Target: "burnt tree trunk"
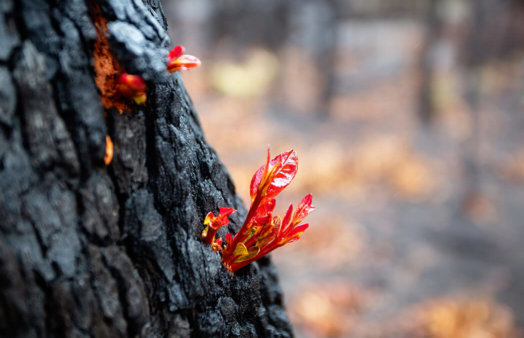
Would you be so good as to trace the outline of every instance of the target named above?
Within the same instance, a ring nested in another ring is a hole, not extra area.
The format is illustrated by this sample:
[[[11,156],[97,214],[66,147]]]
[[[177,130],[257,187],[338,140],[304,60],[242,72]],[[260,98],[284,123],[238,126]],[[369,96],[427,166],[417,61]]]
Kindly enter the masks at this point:
[[[232,218],[231,231],[236,231],[246,213],[226,170],[205,140],[194,109],[178,74],[169,74],[165,71],[167,50],[171,45],[162,9],[158,0],[0,0],[0,335],[8,337],[86,337],[293,336],[283,306],[275,269],[267,258],[250,265],[232,276],[221,264],[220,257],[201,242],[202,220],[208,211],[217,211],[219,205],[240,209]],[[118,69],[143,76],[147,83],[147,103],[142,108],[109,95]],[[113,138],[115,155],[109,167],[104,164],[106,134]]]

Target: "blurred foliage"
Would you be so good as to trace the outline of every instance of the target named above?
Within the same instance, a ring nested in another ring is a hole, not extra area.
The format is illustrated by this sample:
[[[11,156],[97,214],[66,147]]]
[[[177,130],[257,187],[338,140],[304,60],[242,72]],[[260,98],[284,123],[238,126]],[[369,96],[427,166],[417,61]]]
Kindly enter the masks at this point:
[[[515,337],[516,333],[513,327],[513,320],[511,312],[505,307],[491,300],[483,299],[455,300],[451,299],[433,300],[422,312],[422,324],[424,329],[430,337],[439,338],[455,337],[460,338],[468,338],[479,337],[494,338]]]
[[[274,80],[277,73],[279,64],[277,58],[273,55],[264,50],[253,50],[244,62],[226,61],[220,61],[215,63],[211,72],[211,80],[215,89],[226,95],[235,97],[252,96],[259,96],[266,93]]]

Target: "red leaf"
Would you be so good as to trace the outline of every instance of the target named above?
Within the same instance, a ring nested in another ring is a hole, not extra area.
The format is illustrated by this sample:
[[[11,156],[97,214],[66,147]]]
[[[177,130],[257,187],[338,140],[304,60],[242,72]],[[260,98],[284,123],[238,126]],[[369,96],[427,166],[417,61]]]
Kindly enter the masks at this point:
[[[296,224],[300,223],[309,213],[315,209],[315,207],[311,205],[312,201],[312,195],[308,193],[302,200],[299,204],[293,216],[293,223]]]
[[[116,89],[119,94],[124,97],[134,100],[136,104],[140,105],[144,105],[147,99],[146,94],[146,84],[140,76],[124,73],[119,76],[117,86],[116,84]]]
[[[214,229],[218,229],[222,226],[227,225],[229,222],[229,215],[230,215],[237,210],[230,208],[220,207],[219,213],[220,214],[216,216],[211,212],[208,213],[205,220],[204,221],[204,225],[209,225],[210,228]]]
[[[185,50],[181,45],[175,47],[169,52],[168,57],[168,61],[167,70],[171,73],[180,70],[186,70],[190,68],[197,67],[201,65],[201,61],[197,57],[190,55],[183,54]]]
[[[254,199],[257,194],[261,193],[263,198],[273,198],[279,194],[283,189],[287,187],[295,176],[298,169],[298,159],[295,150],[290,150],[289,152],[285,152],[278,155],[270,161],[267,161],[265,165],[259,168],[252,178],[250,189],[251,198]],[[269,157],[269,148],[268,150],[268,159]]]
[[[222,251],[222,247],[223,241],[221,238],[219,238],[215,240],[214,241],[211,245],[213,251],[216,252]]]
[[[124,85],[135,91],[145,91],[146,89],[146,85],[144,81],[140,76],[124,73],[120,75],[119,80],[118,79],[119,84]]]
[[[292,216],[293,207],[291,203],[286,213],[282,222],[282,231],[285,231],[291,219],[291,214]]]
[[[257,219],[257,218],[266,217],[272,217],[272,213],[276,205],[276,201],[275,199],[271,199],[269,200],[265,200],[263,204],[260,205],[256,211],[254,218]]]
[[[286,234],[284,238],[280,240],[279,244],[281,245],[293,242],[299,239],[299,236],[308,228],[309,224],[303,224],[294,228],[287,234]]]
[[[257,194],[259,186],[263,176],[265,176],[270,162],[270,149],[268,145],[266,163],[257,170],[253,176],[251,181],[250,188],[250,195],[252,199],[252,203]]]
[[[177,45],[169,52],[168,57],[169,60],[180,57],[183,53],[184,53],[185,49],[183,46],[179,45]]]

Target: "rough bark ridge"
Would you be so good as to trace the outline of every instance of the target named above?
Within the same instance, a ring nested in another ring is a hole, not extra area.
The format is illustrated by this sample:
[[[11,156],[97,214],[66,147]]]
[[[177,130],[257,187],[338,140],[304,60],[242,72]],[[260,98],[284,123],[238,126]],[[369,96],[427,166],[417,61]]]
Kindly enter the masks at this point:
[[[219,256],[202,243],[200,236],[204,214],[223,205],[240,209],[231,219],[236,231],[245,212],[227,172],[205,140],[196,115],[179,76],[165,73],[167,48],[170,42],[159,0],[99,0],[1,0],[0,8],[0,332],[2,336],[17,337],[222,336],[292,336],[291,329],[284,311],[275,271],[268,259],[253,264],[231,276],[221,264]],[[127,72],[142,75],[148,84],[148,104],[120,114],[115,108],[103,109],[94,79],[93,53],[97,32],[93,23],[93,6],[97,6],[107,23],[107,34],[112,53]],[[106,133],[113,137],[115,156],[109,168],[103,162]]]

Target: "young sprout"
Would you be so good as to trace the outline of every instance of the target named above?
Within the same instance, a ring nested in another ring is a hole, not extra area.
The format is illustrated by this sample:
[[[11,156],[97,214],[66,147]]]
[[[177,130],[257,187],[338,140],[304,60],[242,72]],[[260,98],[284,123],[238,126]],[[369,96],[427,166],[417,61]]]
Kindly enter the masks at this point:
[[[146,99],[146,85],[144,80],[140,76],[136,75],[132,75],[127,73],[119,74],[118,82],[116,88],[117,92],[124,97],[132,100],[138,105],[145,105]]]
[[[295,176],[298,168],[298,158],[294,150],[282,153],[270,160],[270,153],[268,149],[266,164],[262,166],[255,172],[250,185],[251,205],[246,218],[240,230],[233,237],[229,232],[226,236],[224,244],[222,239],[215,239],[215,235],[219,228],[229,223],[228,216],[236,210],[229,208],[221,208],[218,217],[209,212],[203,224],[207,226],[202,233],[205,244],[210,244],[215,252],[220,251],[222,255],[222,262],[231,273],[264,256],[275,249],[286,244],[298,240],[301,234],[308,228],[308,224],[300,224],[303,220],[313,209],[311,193],[305,196],[293,212],[293,205],[290,205],[283,219],[272,214],[276,203],[275,198],[283,189],[287,187]]]
[[[106,148],[104,160],[106,166],[107,166],[111,163],[113,156],[113,143],[109,135],[106,135]]]
[[[182,45],[178,45],[171,50],[168,55],[168,64],[167,68],[168,72],[172,73],[179,70],[187,70],[191,68],[197,67],[201,65],[201,61],[197,58],[195,56],[189,55],[184,54],[185,49]]]

